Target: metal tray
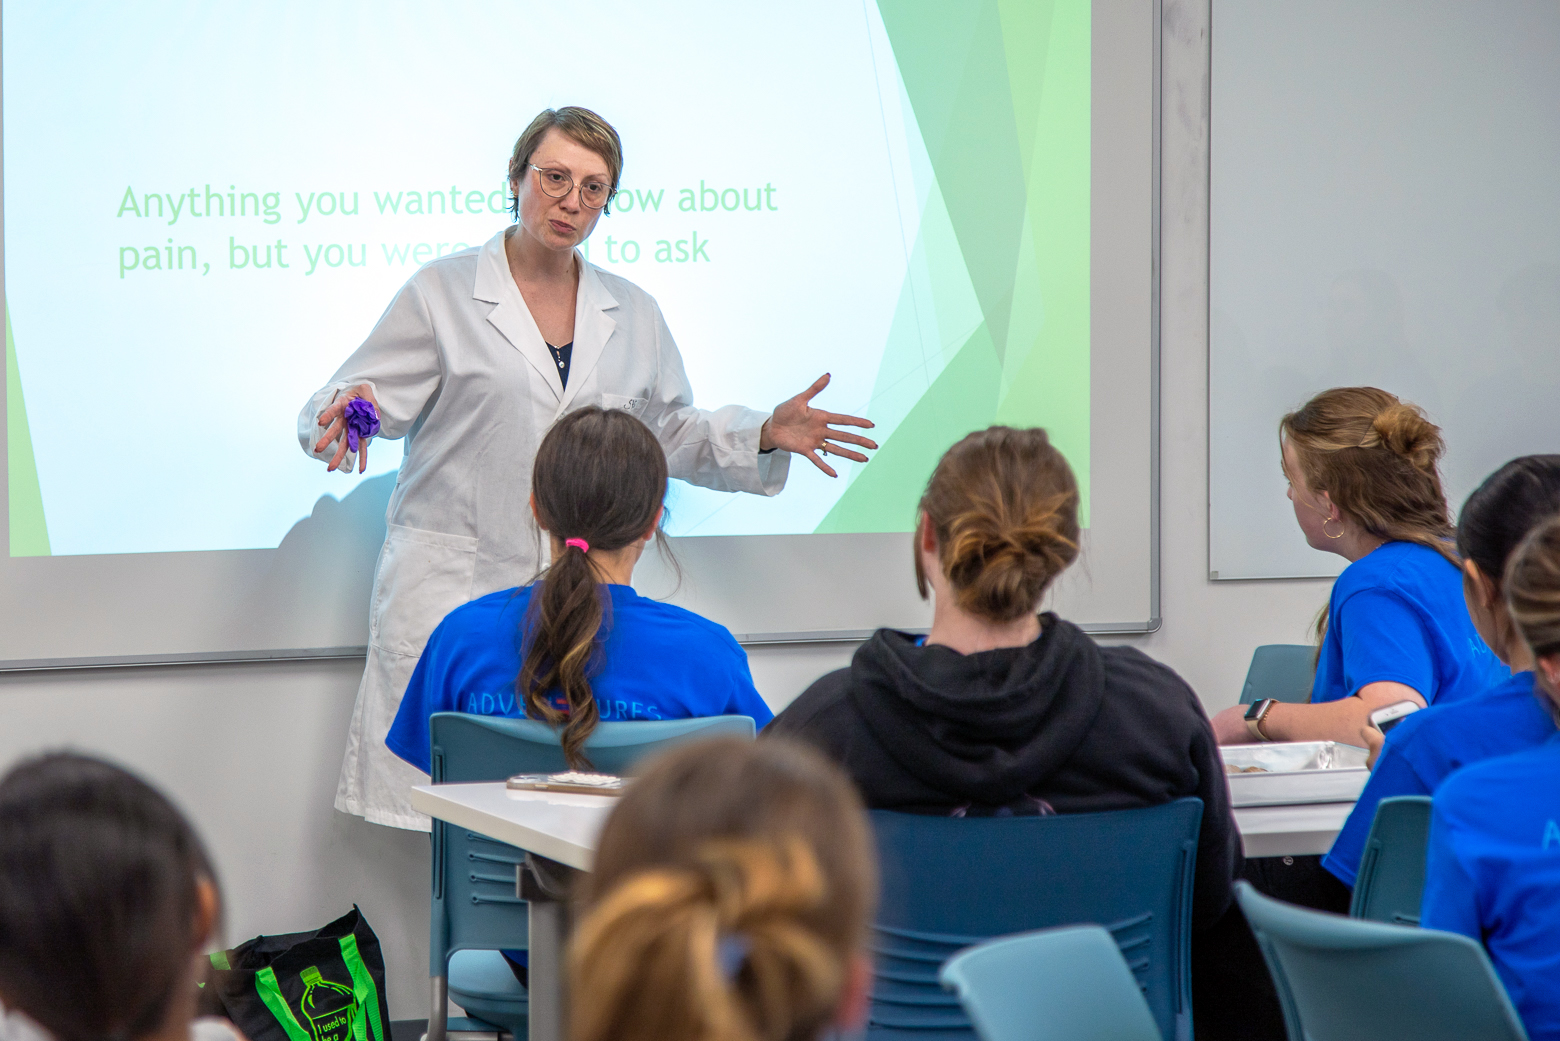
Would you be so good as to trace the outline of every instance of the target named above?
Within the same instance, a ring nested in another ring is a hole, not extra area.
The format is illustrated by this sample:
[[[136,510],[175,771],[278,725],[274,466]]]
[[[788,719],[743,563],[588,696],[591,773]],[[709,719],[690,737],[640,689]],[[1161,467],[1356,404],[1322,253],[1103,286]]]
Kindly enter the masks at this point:
[[[1366,749],[1330,741],[1293,742],[1222,746],[1221,751],[1226,766],[1261,767],[1266,773],[1228,773],[1232,803],[1234,807],[1342,802],[1356,801],[1369,776]]]

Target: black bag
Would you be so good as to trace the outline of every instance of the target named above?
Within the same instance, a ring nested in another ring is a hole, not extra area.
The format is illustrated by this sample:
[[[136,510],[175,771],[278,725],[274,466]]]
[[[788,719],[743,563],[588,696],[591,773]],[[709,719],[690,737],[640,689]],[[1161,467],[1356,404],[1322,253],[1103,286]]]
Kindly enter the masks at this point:
[[[231,950],[210,955],[212,969],[202,993],[202,1007],[215,1011],[217,1005],[251,1041],[390,1041],[383,958],[376,936],[354,904],[353,911],[315,932],[257,937]]]

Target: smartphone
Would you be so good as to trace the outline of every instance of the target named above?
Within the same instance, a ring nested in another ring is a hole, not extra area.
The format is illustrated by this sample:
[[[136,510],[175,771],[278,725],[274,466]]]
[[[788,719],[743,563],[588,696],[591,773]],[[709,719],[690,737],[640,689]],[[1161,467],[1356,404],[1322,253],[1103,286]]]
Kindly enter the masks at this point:
[[[1369,717],[1370,724],[1384,734],[1388,732],[1410,714],[1419,710],[1422,706],[1412,700],[1403,700],[1372,712]]]

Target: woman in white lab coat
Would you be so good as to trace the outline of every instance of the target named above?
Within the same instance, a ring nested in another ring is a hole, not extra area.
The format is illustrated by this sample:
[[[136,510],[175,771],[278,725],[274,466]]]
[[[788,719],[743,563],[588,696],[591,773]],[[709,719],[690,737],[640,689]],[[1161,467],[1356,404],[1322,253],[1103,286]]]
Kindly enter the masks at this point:
[[[836,425],[867,427],[868,421],[809,407],[828,377],[768,413],[731,405],[710,412],[696,409],[677,347],[654,299],[632,283],[586,262],[575,247],[588,237],[618,184],[622,157],[617,132],[588,109],[543,111],[519,139],[508,168],[517,221],[481,247],[439,258],[419,270],[401,289],[369,336],[299,414],[299,439],[305,450],[334,469],[365,471],[368,442],[349,448],[344,416],[348,403],[361,397],[376,407],[383,437],[407,439],[388,513],[389,534],[379,557],[370,612],[370,643],[335,802],[337,808],[381,824],[425,830],[429,822],[409,806],[409,787],[427,778],[389,752],[383,741],[426,639],[445,614],[471,598],[530,581],[542,562],[528,497],[533,456],[547,430],[563,413],[588,405],[625,409],[645,422],[665,448],[671,476],[705,487],[773,496],[785,485],[790,453],[801,453],[832,477],[826,454],[865,462],[865,456],[843,445],[876,448],[873,442]]]

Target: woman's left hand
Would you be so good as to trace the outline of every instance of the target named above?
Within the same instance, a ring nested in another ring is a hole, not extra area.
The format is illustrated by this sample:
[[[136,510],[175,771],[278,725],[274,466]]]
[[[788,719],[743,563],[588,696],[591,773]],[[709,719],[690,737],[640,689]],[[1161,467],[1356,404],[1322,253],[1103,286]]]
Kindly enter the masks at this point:
[[[858,462],[868,462],[864,454],[841,447],[841,443],[857,445],[874,451],[879,446],[868,438],[833,428],[839,426],[871,428],[875,425],[865,418],[828,412],[810,407],[809,402],[829,384],[831,375],[825,374],[804,392],[780,404],[763,426],[760,441],[760,450],[780,449],[804,455],[829,477],[837,477],[837,472],[821,459],[819,453],[838,456]]]

